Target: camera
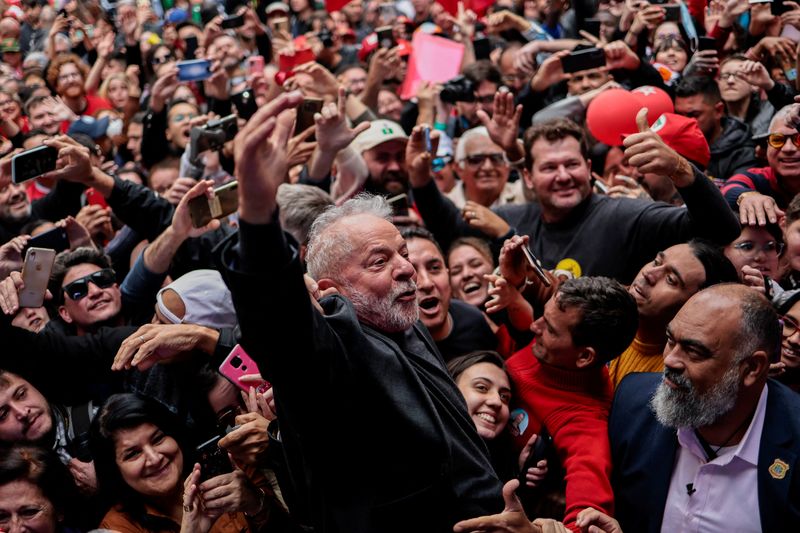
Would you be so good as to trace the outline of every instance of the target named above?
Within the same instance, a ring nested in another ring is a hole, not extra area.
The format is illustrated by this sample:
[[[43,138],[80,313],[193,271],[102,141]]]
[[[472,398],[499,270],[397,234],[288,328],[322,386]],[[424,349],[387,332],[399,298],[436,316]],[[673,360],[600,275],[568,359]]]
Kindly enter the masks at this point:
[[[442,102],[453,104],[457,102],[475,102],[475,90],[474,83],[463,75],[459,75],[443,84],[440,94],[440,98]]]
[[[235,115],[230,115],[221,119],[210,121],[205,125],[201,127],[193,127],[190,133],[190,152],[189,159],[194,165],[198,160],[198,156],[203,152],[209,150],[218,150],[227,142],[233,139],[238,131],[238,127]]]

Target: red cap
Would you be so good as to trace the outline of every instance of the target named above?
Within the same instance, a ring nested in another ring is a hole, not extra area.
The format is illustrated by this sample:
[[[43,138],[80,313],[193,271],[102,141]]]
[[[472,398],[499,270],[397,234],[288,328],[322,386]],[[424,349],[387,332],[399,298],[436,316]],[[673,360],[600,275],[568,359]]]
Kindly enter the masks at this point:
[[[362,62],[366,62],[368,57],[372,52],[378,48],[378,38],[376,33],[371,33],[363,39],[361,43],[361,47],[358,52],[358,59]]]
[[[652,125],[650,129],[659,135],[666,144],[682,156],[699,165],[705,169],[710,161],[710,150],[707,142],[698,124],[696,119],[686,117],[672,113],[663,113]]]
[[[397,45],[398,55],[401,57],[405,57],[411,55],[412,47],[411,42],[401,39],[397,39]]]

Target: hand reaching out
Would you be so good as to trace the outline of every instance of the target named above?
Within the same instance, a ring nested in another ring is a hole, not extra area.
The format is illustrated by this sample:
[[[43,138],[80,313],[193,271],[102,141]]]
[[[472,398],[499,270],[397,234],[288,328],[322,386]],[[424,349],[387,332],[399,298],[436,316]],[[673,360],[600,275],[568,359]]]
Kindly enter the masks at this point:
[[[363,122],[351,129],[347,124],[345,109],[346,98],[344,88],[339,87],[338,92],[338,102],[324,105],[320,112],[314,115],[316,134],[319,149],[323,152],[335,154],[347,147],[359,134],[370,128],[370,122]]]
[[[506,153],[515,152],[525,153],[518,146],[519,125],[522,112],[522,104],[514,106],[514,95],[509,92],[504,93],[498,91],[494,97],[493,113],[491,117],[482,109],[478,109],[477,115],[483,125],[487,128],[489,135],[493,142],[503,148]]]
[[[173,214],[171,226],[174,232],[179,236],[185,239],[198,237],[210,231],[216,230],[220,225],[220,220],[213,219],[205,225],[199,228],[195,228],[192,222],[188,204],[194,198],[205,195],[209,199],[213,197],[213,180],[204,180],[196,183],[182,196]]]
[[[510,228],[507,222],[490,209],[482,205],[472,201],[467,201],[462,211],[462,215],[465,221],[471,226],[481,231],[492,238],[499,238],[507,234]]]

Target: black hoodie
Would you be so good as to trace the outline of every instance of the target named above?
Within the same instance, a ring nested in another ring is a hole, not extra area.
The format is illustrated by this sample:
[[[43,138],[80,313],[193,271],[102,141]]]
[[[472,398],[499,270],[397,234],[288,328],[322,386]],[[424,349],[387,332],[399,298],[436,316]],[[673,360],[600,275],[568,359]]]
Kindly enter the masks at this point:
[[[718,139],[710,145],[711,158],[706,173],[709,177],[718,182],[723,182],[734,175],[753,167],[758,166],[755,158],[754,147],[749,126],[738,119],[731,117],[722,117],[722,132]]]

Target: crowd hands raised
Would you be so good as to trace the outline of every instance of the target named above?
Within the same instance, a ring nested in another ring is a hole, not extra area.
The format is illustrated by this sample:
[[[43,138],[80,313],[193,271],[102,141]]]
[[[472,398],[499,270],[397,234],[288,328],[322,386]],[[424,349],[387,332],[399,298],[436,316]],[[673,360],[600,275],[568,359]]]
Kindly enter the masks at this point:
[[[800,5],[791,1],[625,2],[333,2],[88,1],[0,0],[0,339],[0,531],[308,531],[607,532],[656,530],[788,531],[800,528],[798,458],[800,447],[800,100],[797,83]]]

